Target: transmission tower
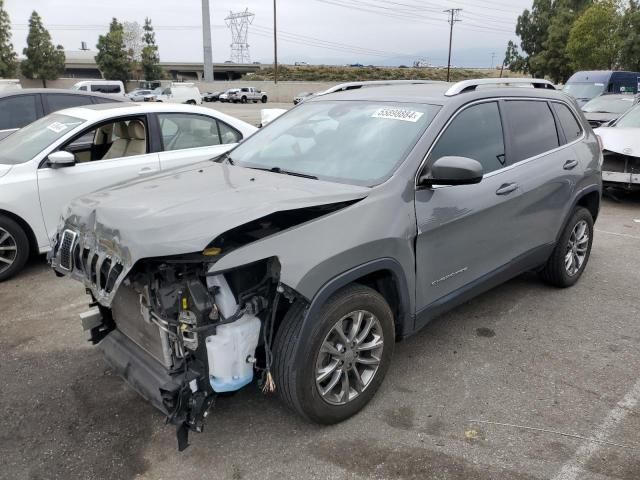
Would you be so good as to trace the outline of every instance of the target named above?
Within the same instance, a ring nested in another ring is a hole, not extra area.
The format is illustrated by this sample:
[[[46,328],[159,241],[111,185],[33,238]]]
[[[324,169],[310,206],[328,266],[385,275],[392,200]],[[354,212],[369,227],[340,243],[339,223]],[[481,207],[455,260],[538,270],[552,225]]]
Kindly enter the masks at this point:
[[[249,48],[249,44],[247,43],[249,26],[253,21],[255,15],[246,9],[242,12],[230,12],[225,19],[225,23],[231,29],[232,38],[230,60],[235,63],[244,64],[251,63]]]

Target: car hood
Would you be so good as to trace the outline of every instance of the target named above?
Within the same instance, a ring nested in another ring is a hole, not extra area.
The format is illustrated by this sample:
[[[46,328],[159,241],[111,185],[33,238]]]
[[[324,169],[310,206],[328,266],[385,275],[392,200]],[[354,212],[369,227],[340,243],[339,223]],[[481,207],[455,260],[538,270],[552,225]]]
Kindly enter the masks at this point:
[[[101,245],[120,259],[126,268],[131,268],[138,259],[201,252],[217,236],[233,228],[276,212],[357,200],[368,195],[370,188],[322,181],[209,162],[205,162],[148,178],[115,186],[74,200],[66,211],[66,226],[79,232],[88,242],[88,247]]]
[[[602,127],[594,130],[597,135],[599,135],[602,140],[604,150],[608,150],[617,153],[636,157],[640,157],[640,128]]]
[[[587,120],[591,120],[603,122],[607,122],[618,118],[621,114],[612,113],[608,112],[605,113],[601,112],[583,112]]]
[[[5,175],[12,169],[13,165],[1,164],[0,162],[0,178],[1,178]]]

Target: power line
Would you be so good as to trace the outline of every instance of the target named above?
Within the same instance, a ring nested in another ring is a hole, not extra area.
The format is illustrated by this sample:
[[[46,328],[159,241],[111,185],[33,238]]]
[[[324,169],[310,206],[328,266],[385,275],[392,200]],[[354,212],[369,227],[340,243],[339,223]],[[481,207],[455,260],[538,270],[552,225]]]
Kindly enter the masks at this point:
[[[277,44],[277,9],[276,0],[273,0],[273,31],[274,53],[274,83],[277,84],[278,78],[278,67]]]
[[[450,15],[449,20],[450,25],[449,48],[448,60],[447,71],[447,82],[451,81],[450,80],[451,56],[452,54],[453,28],[455,23],[462,21],[458,17],[459,13],[463,10],[460,8],[451,8],[444,11]]]
[[[225,19],[226,25],[230,28],[232,35],[232,42],[231,47],[230,60],[236,63],[243,64],[251,63],[248,40],[248,30],[249,26],[253,21],[255,14],[251,13],[246,8],[243,12],[230,12]]]

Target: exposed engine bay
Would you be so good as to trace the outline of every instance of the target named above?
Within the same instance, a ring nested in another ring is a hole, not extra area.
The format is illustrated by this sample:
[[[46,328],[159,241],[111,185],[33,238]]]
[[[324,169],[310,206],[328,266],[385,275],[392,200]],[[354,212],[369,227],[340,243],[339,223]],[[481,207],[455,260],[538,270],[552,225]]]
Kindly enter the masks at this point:
[[[84,315],[83,324],[90,333],[91,341],[101,346],[107,360],[118,373],[146,398],[167,414],[167,422],[177,426],[178,449],[182,450],[188,446],[188,431],[202,432],[204,420],[217,394],[236,391],[252,382],[256,371],[260,373],[259,384],[266,392],[274,388],[270,372],[274,324],[281,297],[294,301],[296,294],[279,283],[280,265],[275,257],[222,274],[208,273],[208,265],[199,254],[191,263],[187,257],[142,260],[129,274],[117,292],[110,309],[96,304],[92,315]],[[132,344],[145,351],[136,353]],[[150,375],[141,365],[156,372]],[[128,361],[122,359],[136,356]]]

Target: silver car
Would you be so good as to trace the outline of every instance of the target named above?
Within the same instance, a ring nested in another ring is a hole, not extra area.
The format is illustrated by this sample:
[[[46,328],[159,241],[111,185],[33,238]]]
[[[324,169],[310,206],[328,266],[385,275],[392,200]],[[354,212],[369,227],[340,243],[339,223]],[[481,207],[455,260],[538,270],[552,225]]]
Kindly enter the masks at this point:
[[[179,448],[187,447],[187,431],[201,431],[205,415],[217,394],[238,390],[255,380],[264,391],[276,391],[286,404],[311,421],[327,424],[343,421],[363,408],[375,394],[389,368],[395,341],[415,333],[441,313],[524,272],[534,270],[553,286],[568,287],[578,281],[588,262],[601,196],[601,154],[596,137],[573,100],[543,80],[493,79],[444,84],[353,85],[344,91],[313,97],[282,116],[226,154],[205,163],[103,191],[75,200],[61,224],[51,260],[56,272],[83,281],[97,306],[83,314],[82,324],[116,371],[178,426]]]

